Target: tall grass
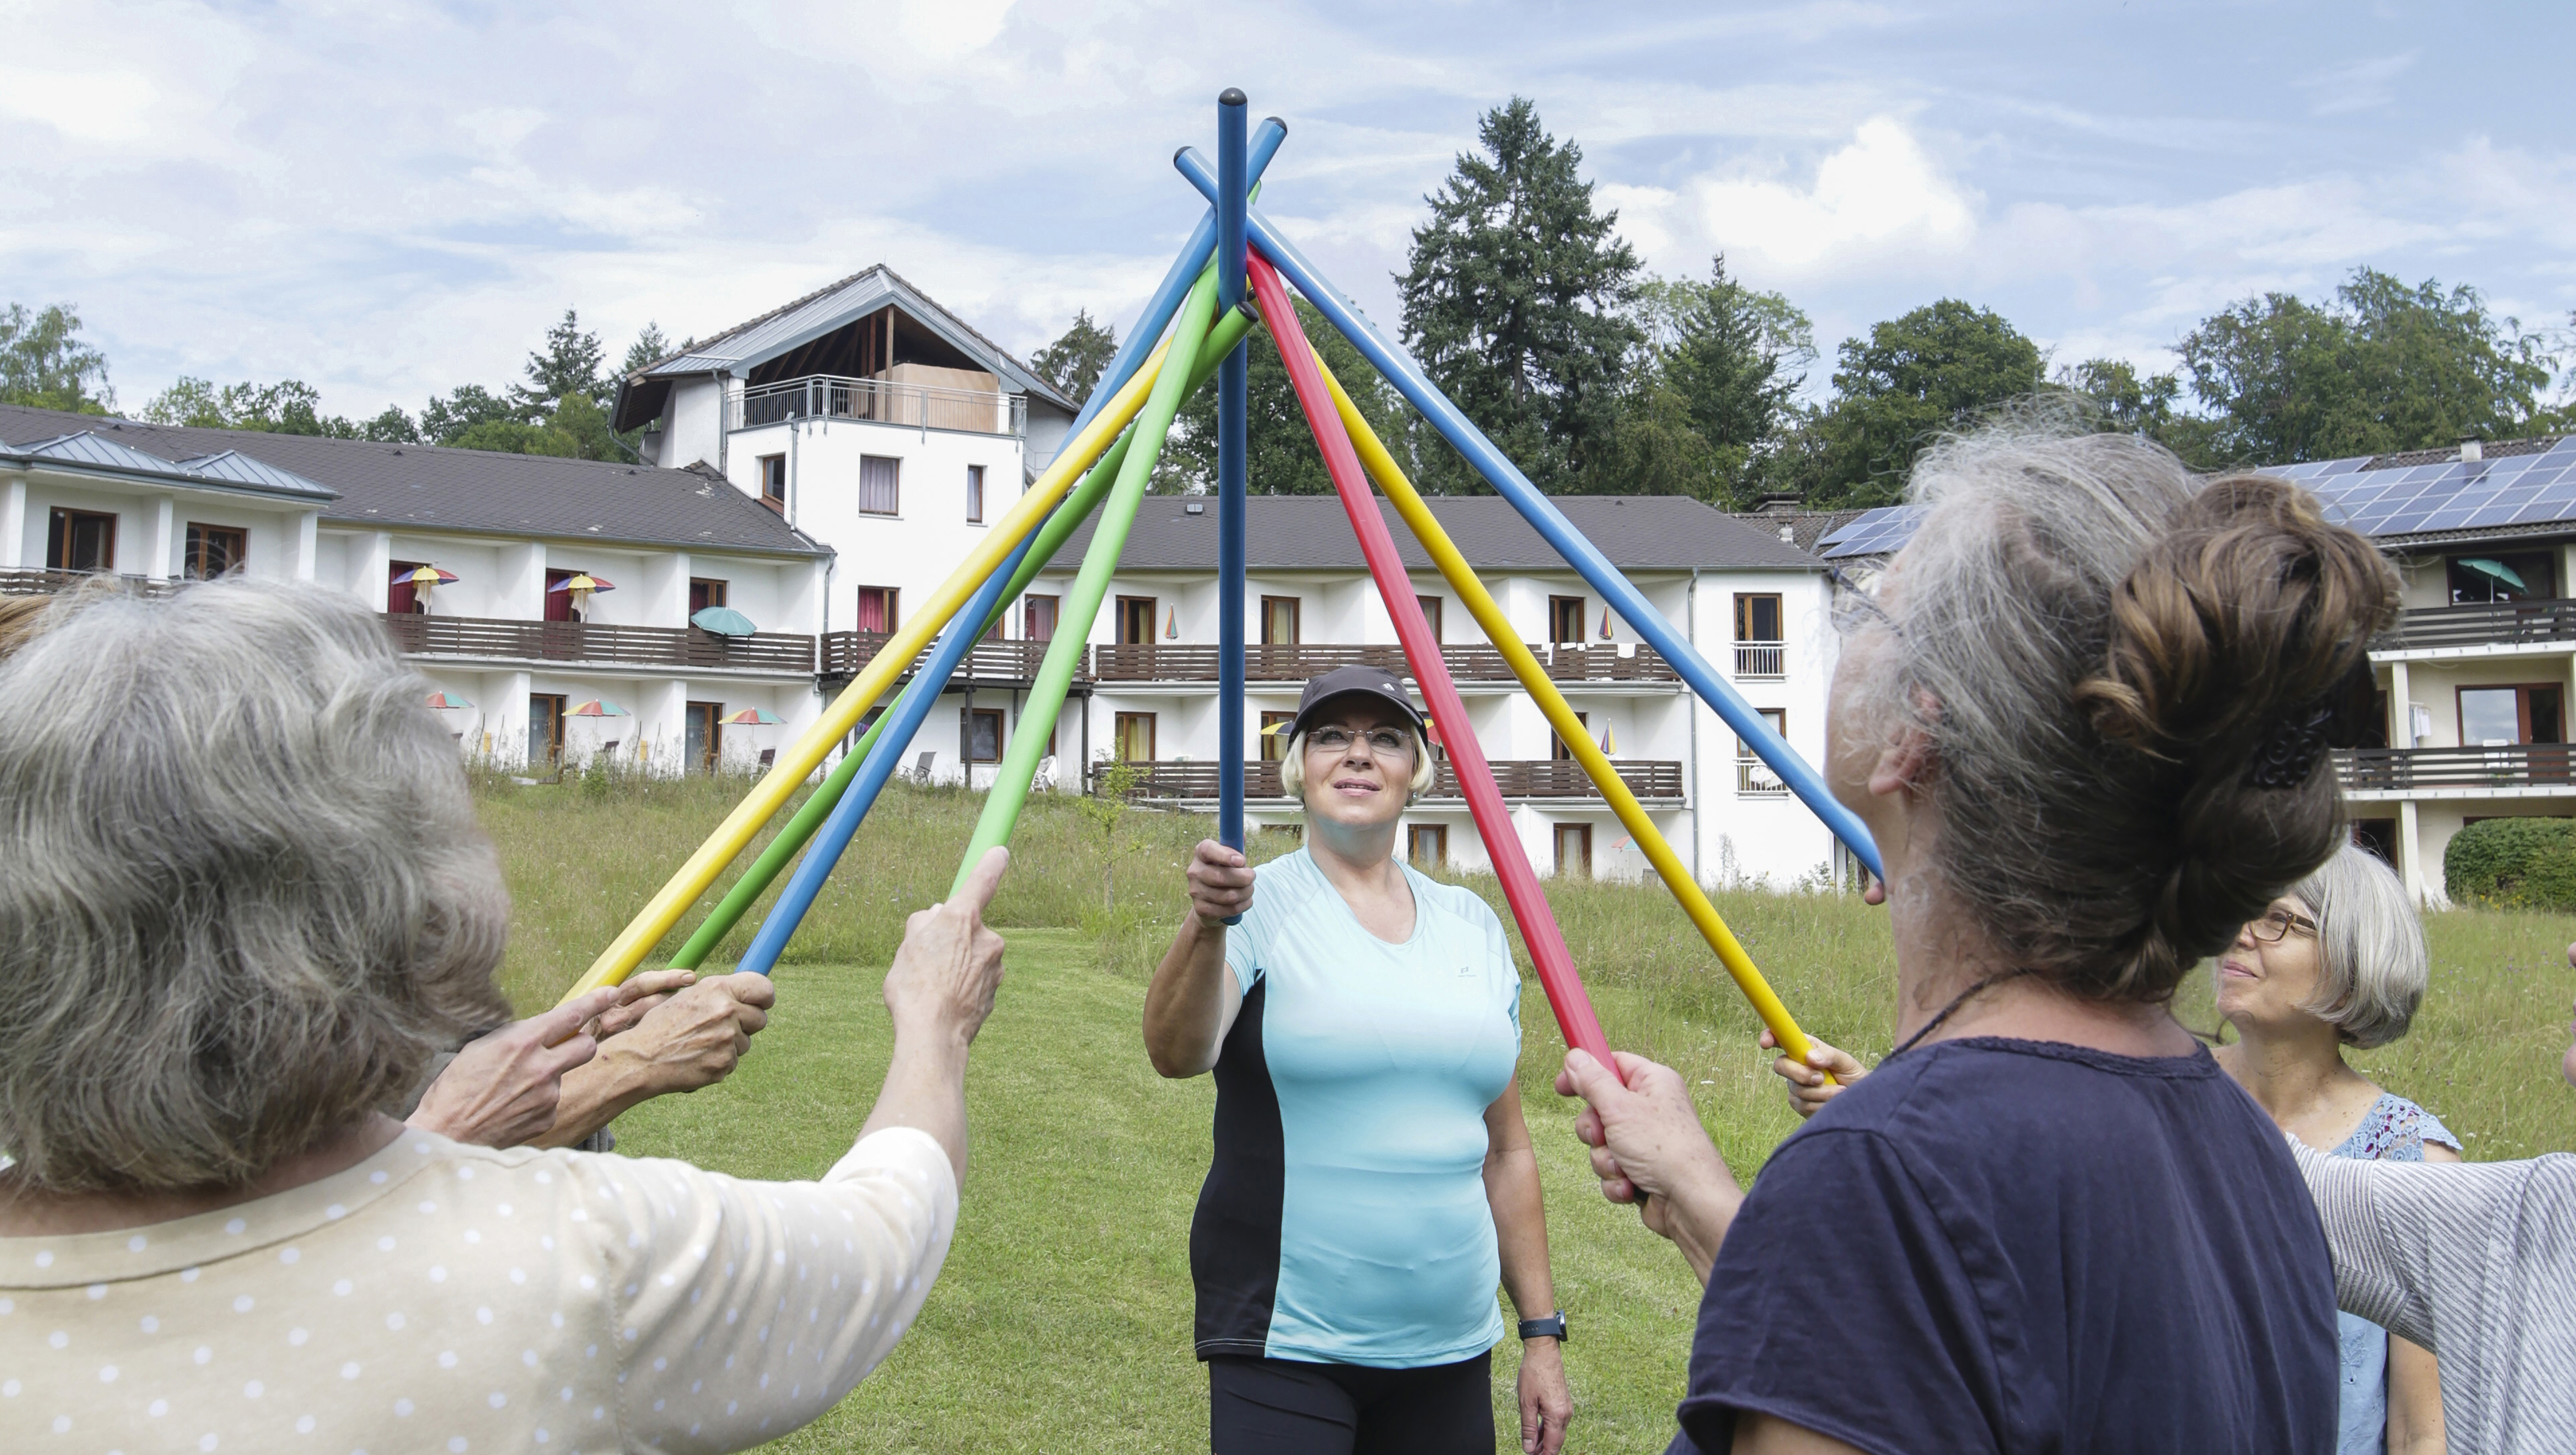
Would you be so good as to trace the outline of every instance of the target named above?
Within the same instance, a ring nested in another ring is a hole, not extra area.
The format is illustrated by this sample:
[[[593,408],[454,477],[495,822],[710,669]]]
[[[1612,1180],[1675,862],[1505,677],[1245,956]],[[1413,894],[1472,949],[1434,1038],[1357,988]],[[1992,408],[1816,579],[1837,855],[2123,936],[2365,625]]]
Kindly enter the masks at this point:
[[[2575,979],[2565,959],[2576,916],[2457,909],[2427,916],[2436,973],[2410,1037],[2351,1059],[2372,1079],[2435,1110],[2482,1160],[2576,1148],[2576,1096],[2557,1080]],[[528,788],[496,774],[477,781],[478,810],[499,848],[516,906],[503,985],[523,1012],[551,1003],[751,787],[747,778],[580,777]],[[1755,1041],[1759,1022],[1661,885],[1554,880],[1546,893],[1612,1043],[1682,1069],[1696,1085],[1704,1117],[1734,1165],[1750,1172],[1795,1123]],[[1072,796],[1032,795],[1013,841],[1015,861],[990,915],[996,926],[1083,930],[1101,972],[1133,982],[1148,977],[1184,911],[1181,871],[1193,844],[1213,830],[1206,817],[1133,808],[1109,829]],[[1887,918],[1847,894],[1718,892],[1714,902],[1804,1028],[1872,1063],[1890,1047],[1896,996]],[[945,896],[984,795],[898,783],[888,787],[783,957],[787,964],[883,964],[899,941],[905,916]],[[1527,984],[1524,1095],[1543,1097],[1562,1048],[1515,932]],[[2177,1013],[2198,1031],[2217,1031],[2205,969],[2176,998]],[[767,839],[768,830],[655,951],[669,956]],[[777,893],[775,887],[712,959],[720,963],[739,953]],[[1256,863],[1296,847],[1293,835],[1257,834]],[[1510,923],[1493,878],[1458,879],[1487,897]]]

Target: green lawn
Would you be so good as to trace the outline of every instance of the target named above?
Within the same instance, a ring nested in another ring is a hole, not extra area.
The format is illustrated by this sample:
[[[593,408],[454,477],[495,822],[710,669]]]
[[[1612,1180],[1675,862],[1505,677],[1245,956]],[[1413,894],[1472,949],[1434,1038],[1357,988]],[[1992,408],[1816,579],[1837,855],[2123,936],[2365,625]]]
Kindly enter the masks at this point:
[[[1022,818],[1014,866],[989,917],[1010,939],[1010,978],[977,1049],[970,1084],[974,1152],[956,1245],[922,1318],[889,1362],[828,1419],[779,1445],[790,1450],[1196,1451],[1205,1449],[1204,1377],[1189,1355],[1188,1217],[1208,1158],[1210,1082],[1164,1083],[1147,1068],[1137,1033],[1145,981],[1182,908],[1178,867],[1206,821],[1138,811],[1109,831],[1070,800],[1042,794]],[[722,1087],[641,1107],[619,1121],[620,1149],[762,1178],[816,1177],[847,1148],[876,1091],[888,1047],[878,982],[907,914],[944,894],[981,796],[897,786],[880,802],[780,967],[780,1008],[740,1073]],[[2576,979],[2564,959],[2576,917],[2458,910],[2427,917],[2436,969],[2411,1036],[2353,1060],[2383,1086],[2427,1104],[2464,1136],[2473,1160],[2576,1150],[2576,1096],[2557,1079]],[[1699,1290],[1676,1254],[1599,1197],[1550,1080],[1562,1050],[1531,977],[1521,1084],[1541,1156],[1559,1297],[1573,1319],[1574,1451],[1660,1451],[1668,1439]],[[524,1012],[549,1003],[724,814],[746,784],[699,781],[482,789],[479,808],[500,849],[516,904],[504,983]],[[1748,1178],[1795,1125],[1741,998],[1661,886],[1552,882],[1548,895],[1612,1042],[1682,1069],[1721,1151]],[[1873,1062],[1889,1046],[1895,998],[1886,917],[1849,896],[1724,892],[1715,903],[1805,1027]],[[2175,1009],[2188,1025],[2212,1029],[2206,973],[2185,983]],[[1500,1450],[1516,1450],[1516,1418],[1498,1397]],[[1505,1340],[1496,1391],[1508,1396],[1515,1341]],[[739,952],[765,904],[717,957]],[[1502,907],[1491,878],[1467,881]],[[1265,834],[1255,857],[1290,846]],[[660,948],[674,950],[703,907]]]
[[[1150,1072],[1138,1042],[1142,982],[1099,969],[1092,940],[1076,931],[1012,931],[1006,985],[976,1048],[969,1090],[973,1153],[955,1245],[926,1311],[889,1361],[826,1419],[774,1447],[794,1451],[1204,1451],[1205,1378],[1190,1354],[1191,1300],[1186,1249],[1189,1216],[1209,1152],[1210,1080],[1167,1082]],[[796,965],[781,972],[778,1014],[736,1076],[717,1088],[640,1107],[618,1123],[621,1153],[672,1156],[753,1178],[816,1177],[847,1148],[880,1081],[889,1039],[875,969]],[[1658,1452],[1668,1440],[1699,1289],[1679,1258],[1592,1190],[1565,1109],[1551,1096],[1531,1107],[1549,1198],[1560,1299],[1581,1323],[1566,1353],[1579,1413],[1574,1450]],[[1517,1449],[1508,1366],[1496,1378],[1503,1448]]]

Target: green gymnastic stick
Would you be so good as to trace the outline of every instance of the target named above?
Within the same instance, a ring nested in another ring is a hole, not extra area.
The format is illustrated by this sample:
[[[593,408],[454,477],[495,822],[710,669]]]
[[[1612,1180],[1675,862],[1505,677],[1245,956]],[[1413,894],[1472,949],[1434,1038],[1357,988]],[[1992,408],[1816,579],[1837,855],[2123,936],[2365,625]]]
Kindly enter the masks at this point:
[[[1022,721],[1052,721],[1062,705],[1091,623],[1103,601],[1148,482],[1201,353],[1215,305],[1215,275],[1212,267],[1199,281],[1184,304],[1166,363],[1133,427],[1133,437],[1074,586],[1070,603],[1023,707]],[[1015,734],[950,892],[961,891],[969,871],[989,849],[1007,841],[1026,800],[1045,739],[1041,734]],[[1081,623],[1079,630],[1065,630],[1068,623]]]
[[[731,888],[670,963],[672,968],[697,969],[784,870],[827,818],[865,762],[891,712],[883,713]],[[989,630],[1011,600],[1016,600],[1109,490],[1135,436],[1132,427],[1099,460],[1064,504],[1046,521],[983,630]],[[1213,377],[1220,361],[1246,336],[1255,321],[1248,309],[1238,309],[1217,320],[1190,373],[1189,391],[1193,393]],[[902,690],[915,691],[919,678]]]

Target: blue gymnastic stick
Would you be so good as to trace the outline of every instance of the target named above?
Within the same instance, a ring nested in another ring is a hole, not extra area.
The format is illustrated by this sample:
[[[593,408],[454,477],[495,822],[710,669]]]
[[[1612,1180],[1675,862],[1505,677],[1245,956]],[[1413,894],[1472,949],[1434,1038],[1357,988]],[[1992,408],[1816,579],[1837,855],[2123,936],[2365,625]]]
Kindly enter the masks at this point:
[[[1247,208],[1247,227],[1256,244],[1415,407],[1674,668],[1694,690],[1874,874],[1884,878],[1880,856],[1871,835],[1852,812],[1836,800],[1815,770],[1785,744],[1758,714],[1484,434],[1433,386],[1415,361],[1384,338],[1257,209]],[[1194,148],[1175,155],[1175,168],[1214,204],[1223,196],[1218,178]]]
[[[1218,383],[1219,586],[1219,841],[1239,850],[1244,846],[1245,613],[1248,568],[1247,511],[1248,352],[1241,343],[1220,363]],[[1219,309],[1234,309],[1243,301],[1246,278],[1245,219],[1249,181],[1246,136],[1247,97],[1231,87],[1219,96],[1220,201],[1217,208],[1217,278]]]
[[[788,884],[755,935],[736,969],[768,974],[913,739],[945,685],[971,649],[1040,532],[1032,530],[979,587],[974,597],[954,618],[912,686],[893,707],[891,719],[854,780],[802,856]]]

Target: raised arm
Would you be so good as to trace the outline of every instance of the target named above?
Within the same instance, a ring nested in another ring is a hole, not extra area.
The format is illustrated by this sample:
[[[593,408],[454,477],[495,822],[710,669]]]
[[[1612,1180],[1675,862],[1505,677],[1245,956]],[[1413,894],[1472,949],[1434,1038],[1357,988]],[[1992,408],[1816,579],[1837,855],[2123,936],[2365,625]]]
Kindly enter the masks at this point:
[[[1226,920],[1250,909],[1256,876],[1241,853],[1211,839],[1197,845],[1187,876],[1192,910],[1158,967],[1146,997],[1143,1031],[1148,1058],[1159,1074],[1173,1079],[1194,1076],[1212,1069],[1242,1001],[1242,988],[1226,964]]]

